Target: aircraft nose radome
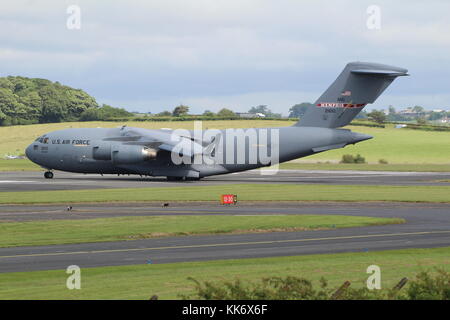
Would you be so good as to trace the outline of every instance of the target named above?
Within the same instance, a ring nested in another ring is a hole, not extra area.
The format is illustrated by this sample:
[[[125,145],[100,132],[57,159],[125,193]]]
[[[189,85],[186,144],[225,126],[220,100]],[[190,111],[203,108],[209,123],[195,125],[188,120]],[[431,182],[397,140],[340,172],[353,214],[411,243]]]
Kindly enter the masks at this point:
[[[32,146],[30,145],[26,148],[25,153],[28,159],[29,158],[30,158],[32,154],[31,155]]]
[[[366,134],[365,134],[354,132],[352,132],[351,138],[352,136],[353,143],[362,142],[360,141],[368,140],[373,138],[374,137]]]

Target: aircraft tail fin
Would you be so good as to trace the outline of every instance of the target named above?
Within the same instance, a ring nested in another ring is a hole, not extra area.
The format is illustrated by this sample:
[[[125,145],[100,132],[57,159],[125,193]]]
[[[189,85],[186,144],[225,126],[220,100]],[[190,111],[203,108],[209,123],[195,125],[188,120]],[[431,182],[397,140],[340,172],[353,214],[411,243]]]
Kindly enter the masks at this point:
[[[353,62],[347,64],[343,71],[331,85],[309,109],[305,113],[295,125],[296,126],[333,128],[342,127],[350,123],[356,116],[366,105],[375,101],[378,97],[392,82],[397,76],[407,76],[407,70],[402,68],[386,65],[374,63],[360,62]]]

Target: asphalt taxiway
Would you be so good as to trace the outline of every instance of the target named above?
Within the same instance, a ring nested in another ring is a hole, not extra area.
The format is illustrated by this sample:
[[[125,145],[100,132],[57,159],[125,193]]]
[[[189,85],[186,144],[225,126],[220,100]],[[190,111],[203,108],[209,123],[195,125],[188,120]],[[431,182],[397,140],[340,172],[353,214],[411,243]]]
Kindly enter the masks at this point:
[[[379,250],[415,248],[450,247],[450,204],[384,203],[344,203],[299,202],[295,203],[248,203],[225,207],[208,203],[185,204],[175,203],[166,208],[146,203],[127,204],[75,205],[70,212],[60,205],[22,206],[6,205],[0,206],[0,219],[4,221],[23,221],[45,219],[89,219],[103,217],[129,216],[184,215],[234,215],[237,219],[243,215],[311,214],[371,216],[376,217],[393,217],[405,219],[407,223],[379,226],[310,231],[192,236],[157,238],[138,240],[43,246],[0,248],[0,272],[9,272],[62,269],[74,264],[82,267],[90,267],[161,263],[282,256],[325,253],[360,252]]]
[[[187,186],[192,185],[199,186],[204,185],[208,186],[213,185],[246,183],[283,184],[308,184],[371,185],[432,185],[437,186],[450,185],[450,172],[412,172],[348,171],[325,171],[303,170],[280,170],[274,175],[267,171],[262,175],[260,169],[218,176],[206,177],[199,181],[167,182],[163,177],[152,177],[105,175],[82,174],[68,173],[56,171],[53,179],[45,179],[42,172],[1,172],[0,177],[0,192],[17,191],[54,190],[98,189],[107,188],[138,188]]]

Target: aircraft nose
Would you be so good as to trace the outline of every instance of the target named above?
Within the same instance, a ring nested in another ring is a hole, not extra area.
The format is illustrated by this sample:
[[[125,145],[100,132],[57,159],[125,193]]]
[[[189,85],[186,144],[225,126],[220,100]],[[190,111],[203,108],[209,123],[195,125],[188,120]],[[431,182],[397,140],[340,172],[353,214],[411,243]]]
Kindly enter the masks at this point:
[[[32,156],[32,146],[31,144],[26,148],[25,153],[28,159],[30,159]]]

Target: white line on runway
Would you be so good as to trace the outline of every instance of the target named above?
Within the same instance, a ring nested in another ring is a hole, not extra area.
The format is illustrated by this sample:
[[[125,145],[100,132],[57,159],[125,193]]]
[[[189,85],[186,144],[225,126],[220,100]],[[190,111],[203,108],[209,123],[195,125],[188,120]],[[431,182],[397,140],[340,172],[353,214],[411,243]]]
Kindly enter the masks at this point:
[[[285,169],[281,169],[277,171],[280,173],[294,173],[325,174],[323,173],[329,174],[344,175],[344,174],[367,175],[387,175],[398,176],[396,175],[405,176],[412,176],[416,175],[420,176],[425,175],[450,175],[450,172],[413,172],[391,171],[367,171],[345,170],[297,170]],[[239,172],[235,174],[243,174],[247,173],[256,174],[260,174],[259,169],[251,170],[243,172]]]
[[[153,251],[160,250],[185,249],[213,247],[226,247],[237,246],[260,245],[269,245],[285,243],[307,243],[320,241],[347,240],[353,239],[384,238],[391,237],[412,236],[435,235],[441,234],[442,235],[450,234],[450,230],[444,230],[440,231],[407,232],[395,233],[354,235],[314,238],[288,239],[284,240],[251,241],[243,242],[227,242],[207,244],[185,245],[176,245],[156,247],[125,248],[115,249],[92,250],[55,252],[31,253],[7,255],[0,255],[0,259],[31,257],[51,256],[66,255],[95,254],[125,252]]]
[[[296,177],[288,176],[278,176],[278,178],[289,179],[293,180],[300,179],[336,179],[357,178],[372,177],[375,175],[352,175],[332,176],[325,176],[320,175],[316,176],[294,176]],[[271,180],[266,178],[268,177],[253,177],[251,178],[247,178],[245,179],[252,180]],[[382,176],[384,175],[379,175]]]
[[[16,180],[0,180],[0,183],[19,183],[17,184],[22,183],[40,183],[37,181],[32,181]]]
[[[265,216],[263,217],[274,216],[278,217],[281,216],[288,216],[290,215],[282,214],[266,214],[263,213],[259,214],[236,214],[232,216],[250,217],[254,217],[255,216],[260,217]]]

